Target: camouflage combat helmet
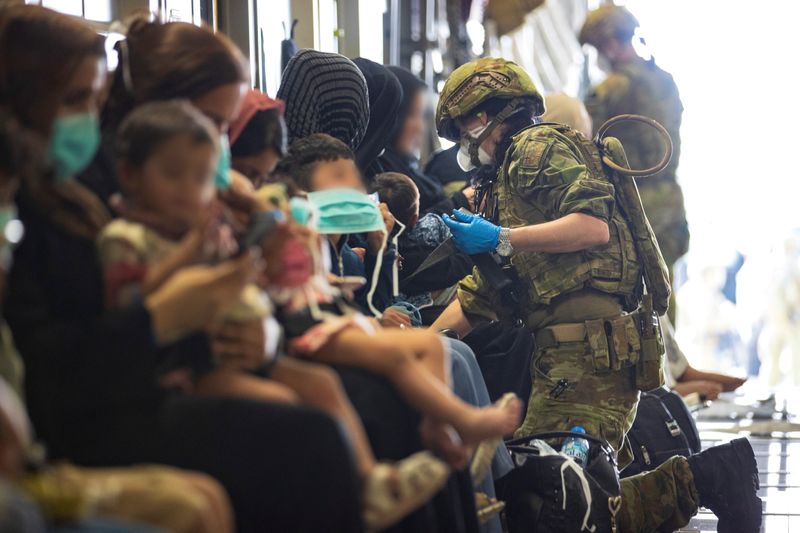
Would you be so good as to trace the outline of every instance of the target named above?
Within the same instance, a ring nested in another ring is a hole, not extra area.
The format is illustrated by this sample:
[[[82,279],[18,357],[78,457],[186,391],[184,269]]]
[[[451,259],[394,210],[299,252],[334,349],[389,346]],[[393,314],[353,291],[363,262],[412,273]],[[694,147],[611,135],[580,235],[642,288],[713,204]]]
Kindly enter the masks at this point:
[[[604,5],[588,14],[579,34],[578,39],[581,44],[589,44],[597,48],[610,38],[616,38],[622,40],[630,40],[639,26],[639,22],[631,12],[624,7],[612,5]]]
[[[436,126],[439,135],[455,142],[459,141],[459,131],[455,120],[468,114],[481,104],[492,98],[501,98],[516,101],[518,106],[530,107],[533,115],[540,116],[544,111],[544,100],[528,74],[521,67],[514,63],[501,58],[481,58],[463,65],[456,69],[448,78],[441,93],[436,113]]]

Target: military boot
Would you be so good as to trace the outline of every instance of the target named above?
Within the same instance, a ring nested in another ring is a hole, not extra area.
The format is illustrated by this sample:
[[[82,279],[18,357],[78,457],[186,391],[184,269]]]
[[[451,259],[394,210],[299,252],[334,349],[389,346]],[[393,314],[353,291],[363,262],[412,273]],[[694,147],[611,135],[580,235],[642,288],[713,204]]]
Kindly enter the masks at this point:
[[[757,533],[760,529],[762,518],[762,500],[756,495],[759,488],[758,471],[753,449],[746,438],[738,438],[729,443],[710,448],[688,459],[700,500],[700,505],[709,509],[718,517],[717,531],[721,533]]]

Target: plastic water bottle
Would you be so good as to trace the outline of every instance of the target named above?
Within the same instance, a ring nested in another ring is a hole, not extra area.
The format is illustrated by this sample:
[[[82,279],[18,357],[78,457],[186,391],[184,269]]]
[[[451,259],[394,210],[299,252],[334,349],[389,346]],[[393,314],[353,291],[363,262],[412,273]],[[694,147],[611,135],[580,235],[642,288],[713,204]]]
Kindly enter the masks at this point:
[[[575,437],[569,437],[565,439],[561,449],[561,453],[573,459],[574,461],[584,467],[588,461],[589,443],[587,439]],[[586,433],[583,427],[575,426],[570,431],[574,433]]]

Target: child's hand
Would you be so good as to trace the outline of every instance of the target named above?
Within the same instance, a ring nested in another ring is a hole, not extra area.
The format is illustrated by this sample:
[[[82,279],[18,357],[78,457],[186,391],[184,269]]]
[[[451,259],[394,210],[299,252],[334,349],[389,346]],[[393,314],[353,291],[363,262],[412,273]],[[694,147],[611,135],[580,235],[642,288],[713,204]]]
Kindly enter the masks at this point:
[[[153,332],[157,339],[172,339],[183,334],[204,329],[236,303],[247,283],[252,282],[261,266],[260,255],[252,251],[237,258],[215,266],[194,266],[180,269],[167,279],[164,284],[146,298],[145,304],[151,315]]]
[[[380,320],[381,325],[388,328],[391,327],[403,329],[411,327],[411,321],[409,315],[396,308],[390,307],[385,309]]]

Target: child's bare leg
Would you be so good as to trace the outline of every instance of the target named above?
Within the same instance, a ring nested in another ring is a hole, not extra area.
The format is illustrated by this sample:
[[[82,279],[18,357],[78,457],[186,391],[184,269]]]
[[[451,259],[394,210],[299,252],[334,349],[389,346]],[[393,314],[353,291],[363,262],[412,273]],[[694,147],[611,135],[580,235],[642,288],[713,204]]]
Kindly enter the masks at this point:
[[[447,345],[442,337],[437,334],[424,330],[392,329],[385,329],[380,332],[389,342],[395,342],[399,345],[408,346],[414,353],[415,359],[421,362],[429,371],[433,375],[443,383],[452,388],[451,364],[449,354],[446,350]]]
[[[298,403],[298,396],[289,388],[282,384],[275,381],[254,376],[243,372],[239,370],[219,368],[199,378],[194,389],[199,394],[203,395],[216,396],[243,397],[262,401],[294,404]]]
[[[458,432],[466,445],[475,444],[487,438],[501,437],[514,431],[518,425],[521,408],[519,401],[513,402],[502,408],[491,406],[481,409],[475,408],[458,399],[446,385],[431,374],[423,363],[417,360],[414,351],[406,345],[399,343],[396,336],[384,336],[382,330],[371,336],[359,328],[351,327],[338,333],[313,355],[314,359],[333,364],[341,364],[357,366],[386,377],[391,380],[407,401],[422,413],[440,421],[452,424]],[[437,337],[432,341],[441,344]]]
[[[360,473],[365,477],[374,468],[376,461],[361,421],[348,399],[335,372],[324,366],[284,357],[278,360],[272,369],[271,378],[285,385],[293,390],[303,404],[314,406],[336,418],[345,425],[353,445]]]

